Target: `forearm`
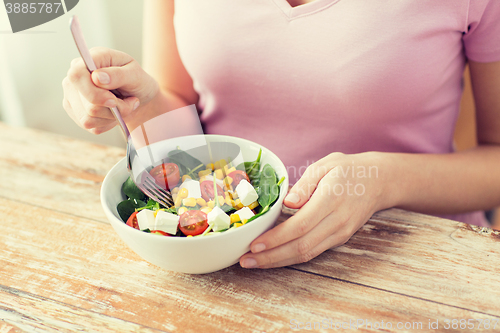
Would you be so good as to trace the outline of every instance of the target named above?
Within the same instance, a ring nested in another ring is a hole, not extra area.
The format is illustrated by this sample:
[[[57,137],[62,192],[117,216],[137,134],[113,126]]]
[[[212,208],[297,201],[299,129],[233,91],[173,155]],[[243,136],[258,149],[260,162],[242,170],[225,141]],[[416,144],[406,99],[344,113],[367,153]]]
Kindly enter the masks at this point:
[[[139,106],[140,108],[134,117],[130,117],[130,119],[125,119],[127,125],[131,131],[141,124],[162,114],[169,111],[175,110],[182,107],[186,106],[190,104],[178,96],[174,93],[167,90],[164,90],[157,88],[156,94],[154,96],[147,104]]]
[[[490,209],[500,205],[500,146],[491,145],[489,146],[481,146],[475,149],[467,151],[447,154],[403,154],[383,153],[381,163],[385,166],[379,171],[390,173],[385,175],[386,186],[382,208],[396,207],[429,214],[451,214]]]

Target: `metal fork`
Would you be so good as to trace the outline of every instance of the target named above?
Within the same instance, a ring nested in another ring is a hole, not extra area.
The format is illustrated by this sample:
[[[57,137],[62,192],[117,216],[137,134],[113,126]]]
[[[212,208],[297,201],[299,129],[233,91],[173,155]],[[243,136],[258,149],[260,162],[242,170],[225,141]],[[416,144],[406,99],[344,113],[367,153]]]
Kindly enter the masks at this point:
[[[154,178],[150,175],[148,171],[151,167],[147,168],[138,174],[134,174],[132,168],[133,160],[138,157],[137,151],[133,144],[129,131],[117,107],[109,108],[117,121],[125,137],[127,144],[127,168],[132,177],[131,177],[138,188],[142,191],[150,198],[158,202],[164,206],[169,207],[174,205],[171,193],[157,184]],[[82,32],[78,18],[75,14],[70,21],[70,29],[79,52],[87,68],[90,73],[97,69],[89,51]],[[117,98],[123,98],[123,96],[116,90],[110,90]]]

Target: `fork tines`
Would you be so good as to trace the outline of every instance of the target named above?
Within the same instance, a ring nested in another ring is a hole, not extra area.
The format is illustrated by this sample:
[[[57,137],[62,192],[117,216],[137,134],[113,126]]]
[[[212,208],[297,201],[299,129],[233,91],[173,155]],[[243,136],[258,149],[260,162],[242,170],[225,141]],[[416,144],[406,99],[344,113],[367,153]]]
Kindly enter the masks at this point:
[[[163,189],[156,184],[156,182],[148,177],[146,177],[142,183],[144,192],[152,199],[160,203],[166,207],[170,207],[174,205],[171,193]]]

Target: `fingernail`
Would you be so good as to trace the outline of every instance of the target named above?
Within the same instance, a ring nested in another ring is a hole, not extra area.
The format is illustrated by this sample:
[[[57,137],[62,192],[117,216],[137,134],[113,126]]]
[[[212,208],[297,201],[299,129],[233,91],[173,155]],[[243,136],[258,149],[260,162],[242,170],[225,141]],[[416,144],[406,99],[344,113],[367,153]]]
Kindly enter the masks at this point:
[[[107,100],[104,104],[105,106],[110,107],[115,107],[116,105],[115,101],[112,99]]]
[[[140,101],[136,101],[133,107],[133,110],[136,110],[140,105]]]
[[[252,247],[252,251],[253,253],[257,253],[262,252],[266,248],[265,244],[261,243],[259,243],[257,244]]]
[[[285,200],[293,204],[296,204],[300,202],[300,196],[295,193],[290,193],[286,196]]]
[[[103,72],[98,72],[97,74],[99,82],[102,84],[109,84],[110,82],[110,77],[107,73]]]
[[[241,265],[245,268],[252,268],[257,266],[257,263],[255,259],[251,258],[246,258],[248,259],[244,259]]]

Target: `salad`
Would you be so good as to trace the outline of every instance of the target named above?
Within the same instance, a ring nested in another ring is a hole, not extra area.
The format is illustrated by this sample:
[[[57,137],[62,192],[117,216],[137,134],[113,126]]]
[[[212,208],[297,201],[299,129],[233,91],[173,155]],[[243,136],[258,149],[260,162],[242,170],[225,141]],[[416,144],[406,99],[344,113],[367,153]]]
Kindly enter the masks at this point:
[[[222,159],[212,163],[205,164],[183,150],[178,149],[169,153],[167,159],[161,164],[151,169],[149,173],[161,187],[170,190],[175,205],[166,207],[149,198],[136,186],[131,178],[127,179],[122,186],[122,191],[128,198],[117,205],[117,210],[122,220],[130,227],[149,233],[165,236],[188,237],[196,237],[212,235],[245,225],[266,213],[279,197],[280,186],[285,177],[278,180],[275,170],[268,164],[261,166],[261,161],[262,148],[258,154],[256,160],[235,165]]]

